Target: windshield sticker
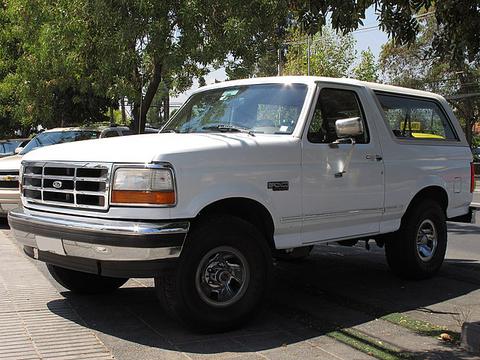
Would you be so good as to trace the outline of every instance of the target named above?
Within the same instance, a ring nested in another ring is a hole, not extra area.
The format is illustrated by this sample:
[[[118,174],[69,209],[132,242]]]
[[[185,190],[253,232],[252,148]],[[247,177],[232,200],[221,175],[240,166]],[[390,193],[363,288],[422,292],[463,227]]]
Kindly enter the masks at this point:
[[[231,90],[227,90],[223,92],[219,100],[225,100],[236,95],[239,91],[239,89],[235,89]]]
[[[287,132],[288,130],[288,126],[281,126],[279,130],[279,132]]]

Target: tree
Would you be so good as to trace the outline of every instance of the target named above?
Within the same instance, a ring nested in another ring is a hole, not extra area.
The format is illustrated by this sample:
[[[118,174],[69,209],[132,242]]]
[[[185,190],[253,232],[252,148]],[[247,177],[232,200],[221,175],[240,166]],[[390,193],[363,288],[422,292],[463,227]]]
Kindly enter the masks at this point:
[[[353,72],[356,79],[365,81],[376,82],[378,79],[378,66],[375,60],[375,57],[372,52],[370,48],[361,52],[361,57],[358,65],[354,68]]]
[[[310,75],[336,77],[348,77],[350,68],[355,60],[355,41],[351,35],[340,35],[326,27],[320,32],[312,36],[310,40]],[[299,29],[293,29],[287,41],[288,46],[286,54],[286,62],[284,68],[284,75],[306,75],[308,64],[307,56],[308,46],[304,36]]]
[[[334,29],[346,33],[356,30],[364,22],[366,10],[370,7],[374,6],[382,30],[386,31],[397,45],[402,45],[414,43],[420,30],[421,15],[427,12],[432,14],[438,27],[437,31],[434,35],[430,50],[437,56],[445,60],[454,67],[466,61],[477,62],[480,56],[480,37],[477,32],[480,27],[480,0],[444,0],[440,1],[428,0],[331,0],[291,0],[289,4],[290,11],[305,31],[310,34],[319,33],[329,20]]]
[[[21,127],[20,122],[12,120],[14,116],[15,106],[15,99],[13,95],[15,88],[12,76],[16,69],[17,60],[20,56],[21,52],[21,48],[18,37],[12,28],[11,23],[6,11],[6,3],[0,0],[0,137],[8,137],[12,135],[14,131]]]
[[[28,0],[11,0],[9,4],[15,23],[25,34],[26,51],[22,58],[23,66],[20,77],[38,82],[38,86],[31,83],[20,89],[20,96],[27,101],[20,106],[26,113],[32,99],[63,104],[69,98],[76,104],[83,104],[85,99],[95,97],[108,99],[106,105],[110,106],[120,99],[127,98],[133,105],[133,128],[141,131],[145,125],[147,115],[160,84],[166,79],[169,83],[169,92],[180,92],[190,87],[194,77],[203,77],[211,66],[226,65],[228,71],[239,71],[253,66],[257,60],[269,47],[279,23],[285,18],[286,8],[281,6],[281,2],[266,0],[250,0],[247,4],[232,0],[213,2],[206,0],[179,1],[127,0],[116,2],[105,0],[39,0],[33,4]],[[96,103],[97,108],[103,112],[103,103]],[[42,113],[46,119],[52,114]]]

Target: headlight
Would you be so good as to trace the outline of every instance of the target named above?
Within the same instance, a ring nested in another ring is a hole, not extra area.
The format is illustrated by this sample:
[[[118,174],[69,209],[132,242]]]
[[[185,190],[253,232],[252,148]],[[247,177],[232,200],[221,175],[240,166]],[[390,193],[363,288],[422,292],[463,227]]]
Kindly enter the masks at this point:
[[[176,201],[176,197],[174,185],[173,175],[171,170],[167,168],[162,168],[158,169],[152,168],[119,168],[115,171],[111,197],[111,204],[140,204],[163,205],[174,205]]]

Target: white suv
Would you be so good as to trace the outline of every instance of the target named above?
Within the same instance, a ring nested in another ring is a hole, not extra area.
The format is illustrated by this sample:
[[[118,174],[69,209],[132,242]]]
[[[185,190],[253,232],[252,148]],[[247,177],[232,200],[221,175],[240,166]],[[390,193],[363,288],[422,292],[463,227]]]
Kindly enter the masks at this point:
[[[444,98],[431,93],[352,80],[309,77],[277,77],[226,82],[198,89],[159,134],[116,138],[54,146],[38,150],[24,157],[21,175],[22,207],[10,213],[9,220],[17,238],[29,256],[47,263],[51,273],[58,282],[72,291],[92,293],[113,290],[121,286],[129,277],[154,277],[158,295],[168,310],[189,325],[205,330],[220,330],[236,326],[249,319],[265,295],[272,263],[272,255],[293,256],[307,255],[313,244],[336,241],[352,246],[356,241],[373,239],[385,249],[389,265],[396,274],[409,278],[425,278],[435,274],[443,262],[447,244],[446,219],[470,221],[473,179],[472,155],[458,122]]]

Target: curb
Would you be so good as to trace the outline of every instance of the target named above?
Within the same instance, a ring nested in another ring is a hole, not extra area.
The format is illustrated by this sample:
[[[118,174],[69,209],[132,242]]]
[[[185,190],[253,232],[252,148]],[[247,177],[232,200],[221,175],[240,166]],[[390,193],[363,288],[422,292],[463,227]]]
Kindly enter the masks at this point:
[[[480,322],[472,322],[470,323],[464,323],[462,326],[461,342],[462,346],[468,351],[474,354],[480,354]]]

